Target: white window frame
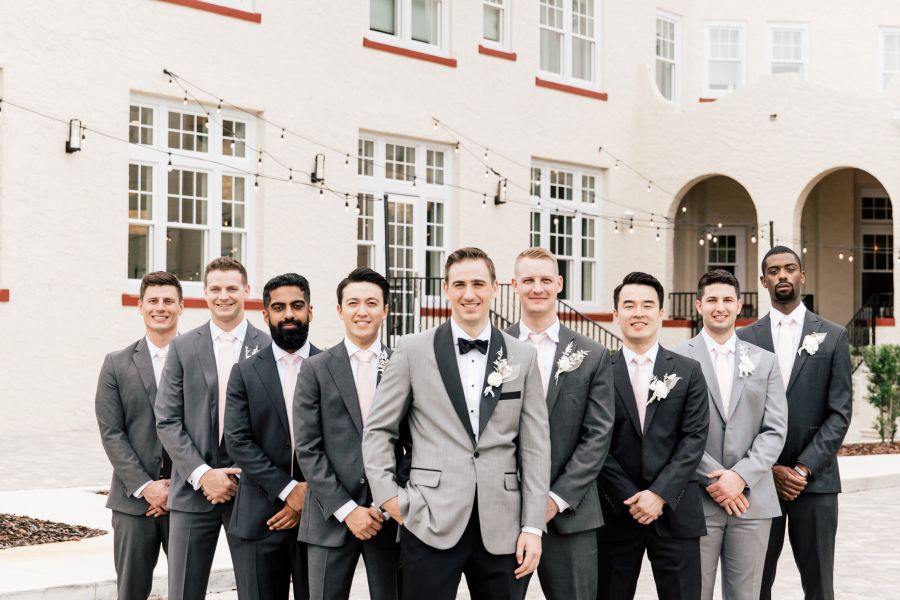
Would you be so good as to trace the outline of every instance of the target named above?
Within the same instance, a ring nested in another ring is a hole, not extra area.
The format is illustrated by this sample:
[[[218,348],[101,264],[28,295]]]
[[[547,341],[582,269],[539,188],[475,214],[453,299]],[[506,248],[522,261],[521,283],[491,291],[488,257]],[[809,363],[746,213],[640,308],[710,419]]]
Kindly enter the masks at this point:
[[[809,24],[804,23],[778,22],[768,23],[767,32],[767,55],[768,73],[773,75],[774,53],[774,33],[777,31],[784,31],[799,32],[801,35],[801,60],[797,63],[802,65],[802,71],[799,75],[800,79],[804,80],[808,80],[810,76],[810,41],[809,43],[810,29]]]
[[[603,275],[603,263],[599,258],[600,248],[602,247],[604,232],[600,218],[591,215],[602,214],[605,181],[600,171],[571,164],[546,161],[532,161],[531,168],[540,170],[540,196],[532,195],[532,200],[541,199],[539,245],[546,248],[550,248],[550,228],[552,219],[557,216],[556,208],[559,207],[559,217],[572,216],[572,212],[578,210],[573,220],[572,237],[572,272],[563,285],[572,293],[565,301],[577,308],[592,310],[598,309],[600,305],[600,285]],[[572,172],[572,201],[552,199],[550,193],[550,170]],[[593,238],[595,257],[582,257],[582,223],[583,219],[592,219],[594,223],[594,234]],[[593,269],[592,300],[585,301],[582,296],[582,266],[583,262],[593,262]],[[593,176],[595,184],[595,201],[591,203],[581,202],[583,175]],[[532,224],[532,215],[537,212],[536,208],[528,214],[529,242],[534,242],[532,237],[535,233]]]
[[[724,228],[712,230],[712,235],[720,237],[725,236],[734,236],[736,245],[735,248],[735,276],[738,280],[742,288],[749,289],[751,282],[746,280],[746,239],[747,233],[746,228],[740,227],[722,227]],[[702,250],[704,254],[704,264],[706,272],[710,270],[709,251],[714,245],[711,241],[707,241]]]
[[[710,80],[709,76],[711,56],[710,55],[711,46],[710,42],[711,30],[718,28],[729,28],[738,29],[740,33],[739,48],[740,77],[733,91],[740,89],[746,84],[748,67],[747,60],[747,47],[746,24],[743,22],[731,21],[707,21],[704,25],[704,96],[712,98],[718,98],[731,92],[727,90],[714,90],[710,89]]]
[[[454,189],[449,185],[453,180],[456,156],[452,146],[396,136],[388,136],[368,131],[360,131],[358,138],[374,142],[374,174],[370,176],[357,175],[357,190],[363,194],[372,194],[374,198],[374,228],[375,270],[385,274],[385,220],[384,199],[386,194],[390,200],[414,203],[413,271],[420,277],[425,277],[426,251],[433,248],[426,243],[427,205],[429,200],[444,203],[443,243],[444,259],[453,247],[455,203]],[[389,179],[385,176],[386,143],[415,148],[416,187],[412,187],[412,181]],[[444,152],[444,184],[428,184],[426,174],[427,154],[428,150]]]
[[[682,45],[681,41],[682,29],[682,21],[680,16],[666,11],[658,10],[654,19],[654,46],[653,53],[654,75],[654,85],[657,89],[661,98],[666,101],[676,105],[680,103],[681,86],[680,82],[682,61],[681,60]],[[672,99],[667,99],[658,88],[656,80],[656,61],[661,60],[667,60],[659,57],[656,52],[656,20],[662,20],[673,24],[674,28],[674,59],[670,62],[674,65],[673,88]]]
[[[879,27],[879,66],[877,84],[877,90],[886,90],[886,86],[884,80],[884,75],[887,74],[885,60],[885,37],[888,35],[894,35],[900,37],[900,27]],[[898,70],[888,72],[895,76],[900,75],[900,67]]]
[[[601,43],[602,39],[601,30],[604,23],[602,17],[600,0],[587,0],[594,4],[594,35],[593,39],[594,49],[593,57],[594,73],[594,81],[587,81],[573,76],[573,40],[575,36],[572,23],[573,9],[573,0],[563,0],[563,42],[561,74],[543,70],[540,66],[540,43],[538,43],[538,73],[540,78],[545,80],[593,91],[600,91],[602,87]],[[538,38],[542,27],[539,17],[538,22]]]
[[[395,10],[395,29],[397,33],[393,35],[368,28],[371,23],[370,19],[367,23],[366,37],[374,41],[405,48],[419,52],[449,58],[449,0],[438,0],[438,43],[434,45],[412,39],[412,0],[394,0]]]
[[[212,107],[205,111],[192,102],[185,107],[180,99],[165,100],[135,94],[130,97],[129,105],[137,105],[153,109],[154,142],[153,146],[129,144],[128,164],[136,163],[153,166],[152,210],[149,271],[166,270],[166,238],[168,226],[168,164],[170,157],[174,169],[204,172],[208,174],[208,188],[207,225],[201,227],[208,232],[204,250],[207,262],[220,255],[223,229],[221,221],[222,211],[222,175],[243,177],[245,181],[244,236],[244,254],[242,262],[247,270],[251,286],[255,285],[256,197],[253,174],[257,169],[257,153],[247,149],[243,158],[224,155],[221,151],[223,118],[244,122],[246,126],[246,145],[256,147],[256,122],[247,114],[225,109],[219,115]],[[169,111],[204,116],[209,111],[208,152],[168,149],[168,115]],[[181,281],[185,297],[202,297],[202,281]],[[140,279],[126,278],[126,293],[135,294],[139,293]],[[195,229],[202,226],[186,225],[185,229]],[[126,195],[124,190],[120,197],[124,204]],[[233,232],[233,228],[227,227],[225,232]]]
[[[491,2],[488,0],[482,0],[482,37],[480,42],[483,46],[503,51],[508,51],[512,48],[511,39],[511,27],[512,21],[511,16],[513,0],[502,0],[502,4],[501,31],[500,40],[496,41],[484,38],[484,24],[483,7],[488,6],[497,7],[496,2]]]

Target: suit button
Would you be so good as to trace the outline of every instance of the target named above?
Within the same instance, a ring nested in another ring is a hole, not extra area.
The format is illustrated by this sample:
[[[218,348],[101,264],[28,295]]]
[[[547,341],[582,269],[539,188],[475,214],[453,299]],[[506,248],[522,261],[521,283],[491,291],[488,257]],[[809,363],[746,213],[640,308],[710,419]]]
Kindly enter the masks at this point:
[[[365,484],[366,482],[365,478],[361,478],[360,480],[360,484]]]
[[[477,450],[474,454],[474,458],[479,458],[480,454]]]
[[[288,448],[290,448],[290,443],[285,443],[285,447]]]

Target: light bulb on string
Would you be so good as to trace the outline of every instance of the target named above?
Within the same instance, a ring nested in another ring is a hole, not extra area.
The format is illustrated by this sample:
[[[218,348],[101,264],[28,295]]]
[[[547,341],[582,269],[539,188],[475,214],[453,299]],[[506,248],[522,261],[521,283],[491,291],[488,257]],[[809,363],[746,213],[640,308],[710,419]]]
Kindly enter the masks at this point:
[[[634,232],[634,230],[633,219],[630,220],[629,229],[629,234],[633,234]]]
[[[344,163],[345,169],[348,168],[349,168],[350,155],[347,153],[345,159],[345,165]]]
[[[660,242],[660,230],[658,227],[656,231],[655,241],[658,243]]]
[[[718,244],[719,238],[718,240],[718,236],[713,236],[712,240],[713,244]]]
[[[482,205],[481,205],[483,209],[486,208],[486,194],[483,194],[483,198]]]
[[[170,172],[173,170],[172,158],[172,154],[170,152],[169,154],[167,167],[167,171]]]
[[[262,151],[259,151],[258,156],[258,165],[262,166]]]
[[[839,252],[838,256],[839,260],[843,260],[844,258],[844,254],[843,252]]]
[[[700,246],[704,246],[705,244],[705,239],[701,237],[699,240],[699,244]]]
[[[289,169],[289,177],[288,182],[289,184],[293,184],[293,178],[292,169],[293,168]]]
[[[806,246],[803,246],[802,249],[802,254],[807,254],[807,250],[808,250]]]
[[[848,257],[848,262],[850,262],[852,263],[854,258],[852,254],[849,254]]]
[[[206,115],[206,119],[204,123],[204,127],[207,131],[209,128],[209,123],[211,119],[211,114],[207,112]]]
[[[344,208],[345,212],[349,211],[349,194],[345,194],[345,203]]]
[[[707,232],[706,235],[706,239],[708,240],[712,240],[713,235],[709,232]]]
[[[618,171],[619,167],[619,161],[617,160],[615,161],[614,170]]]
[[[282,128],[280,136],[280,142],[283,143],[284,143],[285,139],[285,129]]]
[[[489,177],[490,172],[489,169],[486,168],[485,171],[485,175],[484,173],[485,178]]]
[[[217,111],[216,109],[217,114],[219,114],[221,113],[222,105],[222,99],[220,99],[218,104],[217,107]]]
[[[439,120],[435,119],[433,121],[433,128],[435,131],[438,127],[438,121]]]
[[[723,225],[722,221],[717,223],[717,228],[721,229]]]
[[[232,152],[234,152],[236,144],[234,139],[232,139],[230,143],[230,148]]]
[[[188,103],[188,97],[186,93],[183,99],[183,105],[185,105],[185,107]]]
[[[614,224],[614,234],[618,234],[619,232],[619,228],[618,221],[615,221]]]
[[[654,224],[654,214],[652,213],[650,213],[650,217],[649,221],[651,226]]]
[[[172,88],[173,80],[171,76],[169,76],[168,83],[168,87]]]
[[[488,150],[486,147],[483,154],[483,158],[486,162],[488,159]]]
[[[681,211],[682,213],[686,213],[687,211],[687,207],[685,203],[684,202],[681,206]]]
[[[457,154],[459,153],[460,147],[460,143],[458,142],[457,141],[454,147],[454,153]]]
[[[416,178],[414,175],[412,178],[412,188],[415,189],[416,189]]]
[[[648,193],[652,191],[652,181],[648,181],[647,190]]]
[[[324,188],[322,187],[320,187],[319,192],[320,199],[324,197]]]
[[[259,188],[259,176],[257,173],[255,177],[254,188],[258,190]]]
[[[756,227],[752,228],[751,241],[752,244],[757,244]]]

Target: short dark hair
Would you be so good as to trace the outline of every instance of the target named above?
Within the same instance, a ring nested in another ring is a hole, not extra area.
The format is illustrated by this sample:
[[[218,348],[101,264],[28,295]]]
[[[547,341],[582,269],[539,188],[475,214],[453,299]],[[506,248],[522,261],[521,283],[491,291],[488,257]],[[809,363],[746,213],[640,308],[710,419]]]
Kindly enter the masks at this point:
[[[338,305],[342,304],[344,289],[351,283],[362,282],[375,284],[381,289],[384,303],[387,305],[389,301],[389,295],[390,291],[388,281],[384,276],[370,268],[361,267],[354,270],[340,282],[337,288],[337,295]]]
[[[706,287],[715,284],[723,284],[733,286],[735,290],[736,298],[740,299],[740,285],[738,279],[731,273],[723,269],[714,269],[704,274],[700,279],[698,283],[698,298],[702,299]]]
[[[492,284],[496,279],[496,273],[494,264],[490,257],[482,250],[476,247],[465,247],[456,250],[447,257],[444,268],[444,281],[449,282],[448,276],[450,267],[454,264],[466,260],[482,260],[487,264]]]
[[[295,273],[286,273],[272,278],[265,284],[263,291],[263,303],[265,308],[268,309],[271,298],[271,292],[275,289],[282,287],[289,286],[297,287],[303,292],[305,301],[310,303],[310,289],[308,281],[305,277]]]
[[[657,293],[660,310],[663,306],[664,298],[664,289],[661,283],[653,276],[649,274],[641,272],[631,272],[623,278],[622,283],[615,288],[613,294],[614,306],[617,310],[619,297],[622,288],[627,285],[645,285],[653,288]]]
[[[794,250],[786,246],[780,245],[773,247],[766,253],[761,262],[761,273],[765,274],[767,259],[771,256],[781,254],[792,254],[796,259],[801,271],[803,270],[801,258]]]
[[[213,271],[237,271],[241,274],[243,286],[248,284],[248,275],[244,266],[237,260],[227,256],[222,256],[214,259],[206,266],[203,281],[206,287],[208,274]]]
[[[180,282],[176,276],[168,272],[162,271],[148,272],[141,279],[139,295],[140,300],[143,301],[145,294],[147,288],[151,286],[174,286],[177,290],[179,302],[183,300],[183,291]]]

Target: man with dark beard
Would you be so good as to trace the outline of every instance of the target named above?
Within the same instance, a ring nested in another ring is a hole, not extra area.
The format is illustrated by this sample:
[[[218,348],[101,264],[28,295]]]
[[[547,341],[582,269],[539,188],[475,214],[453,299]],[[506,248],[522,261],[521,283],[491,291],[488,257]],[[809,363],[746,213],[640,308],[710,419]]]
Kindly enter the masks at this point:
[[[300,365],[306,358],[319,352],[307,339],[312,313],[309,284],[305,278],[292,272],[270,279],[263,291],[264,317],[272,335],[272,344],[261,350],[249,360],[239,363],[232,371],[228,386],[225,420],[225,439],[230,457],[241,470],[241,482],[235,500],[229,533],[242,541],[234,557],[234,570],[238,594],[242,600],[287,599],[293,581],[293,598],[306,600],[309,596],[305,544],[297,542],[298,526],[308,488],[293,451],[293,412],[291,408]]]

